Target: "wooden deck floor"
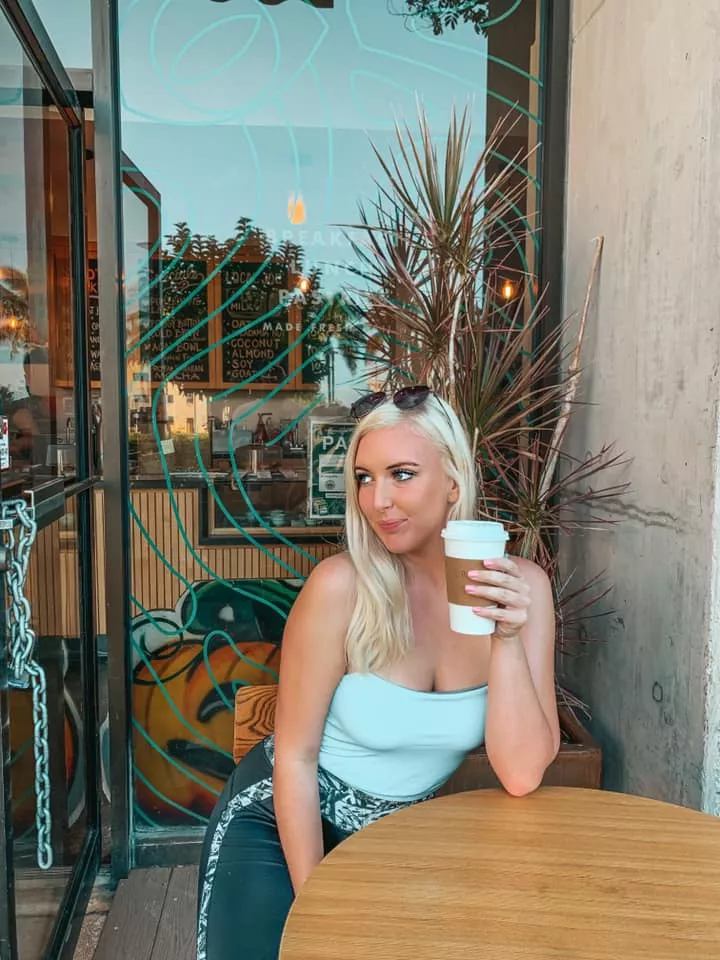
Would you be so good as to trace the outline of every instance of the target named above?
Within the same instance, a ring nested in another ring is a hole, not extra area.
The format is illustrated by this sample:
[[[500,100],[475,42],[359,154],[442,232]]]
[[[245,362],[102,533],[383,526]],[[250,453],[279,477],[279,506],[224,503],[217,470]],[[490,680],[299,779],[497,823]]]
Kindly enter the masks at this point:
[[[136,869],[118,886],[95,953],[95,960],[196,960],[196,943],[195,936],[197,889],[197,867]]]

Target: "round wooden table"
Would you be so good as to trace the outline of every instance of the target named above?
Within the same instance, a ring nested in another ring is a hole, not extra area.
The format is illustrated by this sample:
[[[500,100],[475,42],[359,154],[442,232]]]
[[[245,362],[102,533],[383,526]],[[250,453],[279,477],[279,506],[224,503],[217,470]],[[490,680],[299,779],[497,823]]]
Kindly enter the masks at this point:
[[[317,867],[293,905],[282,939],[280,960],[473,960],[484,956],[493,960],[669,960],[720,960],[720,820],[679,806],[610,792],[563,788],[545,788],[521,800],[495,790],[470,792],[432,800],[387,817],[346,840]]]

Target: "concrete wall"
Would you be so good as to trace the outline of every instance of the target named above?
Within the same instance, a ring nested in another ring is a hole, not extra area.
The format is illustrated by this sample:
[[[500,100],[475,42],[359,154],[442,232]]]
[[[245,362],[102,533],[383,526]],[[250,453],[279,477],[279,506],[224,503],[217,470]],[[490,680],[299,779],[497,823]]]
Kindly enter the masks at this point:
[[[720,6],[703,1],[574,0],[571,48],[565,301],[566,312],[580,310],[597,234],[605,235],[605,249],[585,347],[582,398],[594,404],[578,414],[570,435],[570,449],[579,456],[612,440],[635,459],[625,475],[633,487],[623,502],[610,505],[620,525],[606,531],[586,533],[563,543],[564,569],[576,571],[577,581],[604,569],[615,586],[612,604],[616,612],[594,629],[602,639],[569,672],[572,687],[591,705],[593,730],[605,749],[607,787],[720,811],[719,663],[713,644],[719,630],[717,469],[720,344],[720,51]],[[705,730],[709,715],[714,714],[708,738]]]

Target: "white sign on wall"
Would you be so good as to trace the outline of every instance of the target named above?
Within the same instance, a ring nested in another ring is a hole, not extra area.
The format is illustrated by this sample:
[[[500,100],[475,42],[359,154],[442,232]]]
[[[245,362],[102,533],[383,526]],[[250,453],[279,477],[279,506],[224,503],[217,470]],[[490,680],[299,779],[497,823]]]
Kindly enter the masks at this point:
[[[5,416],[0,419],[0,471],[9,469],[10,465],[9,430],[8,420]]]

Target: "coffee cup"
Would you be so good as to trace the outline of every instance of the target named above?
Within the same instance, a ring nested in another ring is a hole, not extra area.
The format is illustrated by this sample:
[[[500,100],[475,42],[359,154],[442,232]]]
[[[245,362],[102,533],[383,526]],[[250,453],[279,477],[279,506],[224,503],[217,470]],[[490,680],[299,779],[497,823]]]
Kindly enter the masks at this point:
[[[502,523],[481,521],[448,521],[446,528],[442,531],[445,547],[446,578],[451,630],[460,634],[489,635],[495,631],[495,620],[475,614],[471,608],[488,605],[482,599],[466,592],[465,587],[472,582],[468,577],[468,572],[482,567],[483,560],[503,558],[508,535]]]

